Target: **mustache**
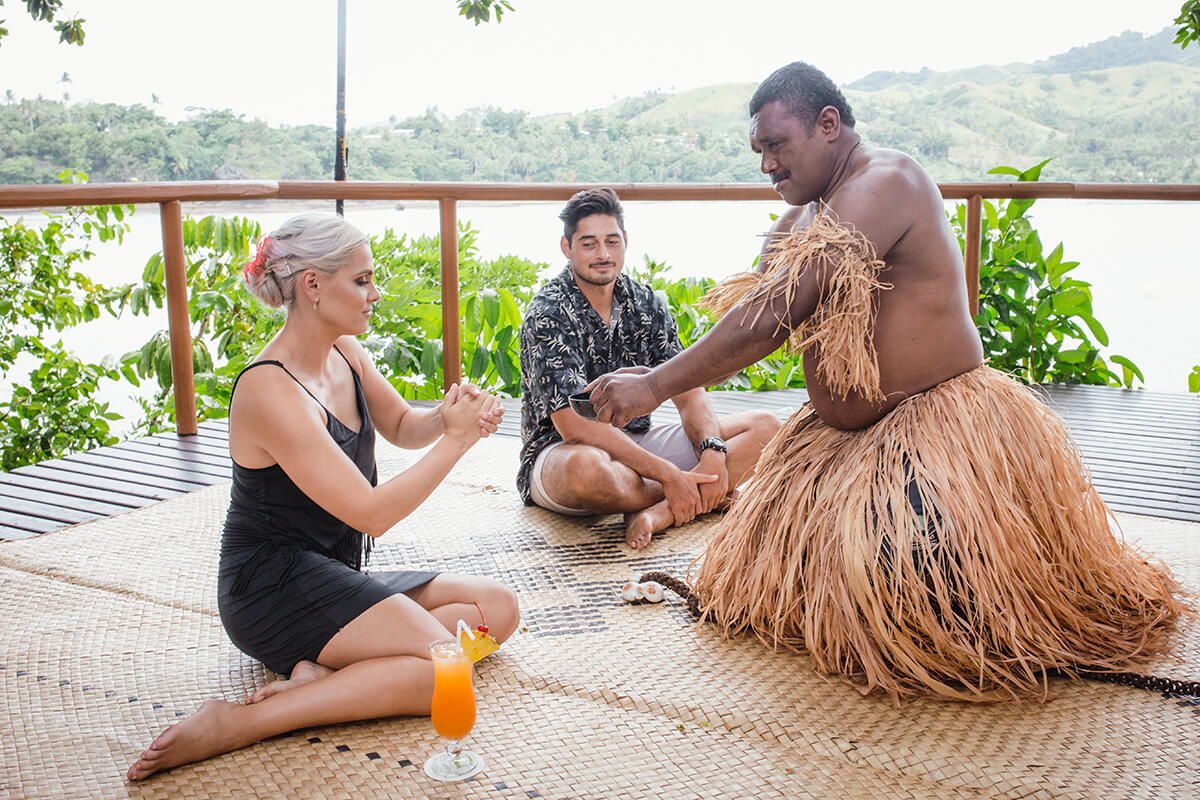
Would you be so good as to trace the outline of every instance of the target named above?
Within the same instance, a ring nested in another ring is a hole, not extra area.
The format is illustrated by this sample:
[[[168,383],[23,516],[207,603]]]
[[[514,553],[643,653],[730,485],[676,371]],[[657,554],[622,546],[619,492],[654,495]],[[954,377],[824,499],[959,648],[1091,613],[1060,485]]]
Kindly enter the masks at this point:
[[[770,173],[770,178],[773,183],[777,183],[784,179],[790,177],[790,172],[785,171],[783,172],[774,172]]]

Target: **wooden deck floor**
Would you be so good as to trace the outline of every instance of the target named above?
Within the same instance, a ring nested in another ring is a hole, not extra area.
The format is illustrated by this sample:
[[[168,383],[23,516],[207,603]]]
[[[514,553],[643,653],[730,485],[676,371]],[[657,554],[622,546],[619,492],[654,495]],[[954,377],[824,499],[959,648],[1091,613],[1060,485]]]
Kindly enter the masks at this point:
[[[198,435],[188,437],[160,434],[0,474],[0,539],[19,539],[120,513],[229,479],[231,464],[227,451],[227,426],[224,419],[203,424]],[[1200,396],[1079,386],[1045,386],[1046,401],[1067,421],[1102,496],[1114,510],[1200,522]],[[802,389],[777,392],[714,392],[709,395],[719,415],[762,407],[784,417],[807,399]],[[520,400],[509,400],[500,435],[520,436]],[[673,406],[668,405],[654,414],[657,422],[677,421]]]

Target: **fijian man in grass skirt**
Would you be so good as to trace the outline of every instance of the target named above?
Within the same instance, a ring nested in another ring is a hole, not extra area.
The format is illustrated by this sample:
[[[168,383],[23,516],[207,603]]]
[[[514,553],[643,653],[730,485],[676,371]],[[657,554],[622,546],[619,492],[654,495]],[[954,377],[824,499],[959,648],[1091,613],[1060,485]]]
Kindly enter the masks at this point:
[[[726,516],[692,575],[703,613],[730,634],[750,630],[769,646],[807,650],[815,667],[899,698],[920,695],[974,701],[1047,696],[1046,673],[1135,668],[1163,650],[1181,607],[1170,572],[1124,545],[1062,422],[1021,385],[985,364],[968,305],[962,258],[935,181],[905,154],[862,144],[846,99],[823,73],[796,62],[775,72],[760,86],[750,104],[750,142],[788,209],[769,236],[758,272],[733,277],[709,296],[722,319],[699,343],[645,374],[610,374],[592,383],[591,398],[601,420],[620,425],[689,387],[711,383],[770,354],[786,341],[803,351],[809,403],[788,421],[764,451],[753,479]]]

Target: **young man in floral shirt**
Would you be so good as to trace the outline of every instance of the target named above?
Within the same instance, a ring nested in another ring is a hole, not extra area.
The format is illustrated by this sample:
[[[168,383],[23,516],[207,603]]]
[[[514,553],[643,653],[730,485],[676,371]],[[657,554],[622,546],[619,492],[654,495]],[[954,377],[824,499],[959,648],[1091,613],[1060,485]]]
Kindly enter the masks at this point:
[[[760,451],[780,426],[777,418],[763,410],[716,417],[700,387],[670,397],[680,413],[681,424],[651,426],[649,416],[635,418],[621,429],[583,418],[570,409],[569,398],[597,377],[619,369],[648,370],[682,351],[675,322],[663,301],[648,287],[622,274],[627,241],[619,199],[610,188],[577,193],[559,215],[565,226],[560,246],[569,263],[559,275],[545,283],[528,307],[520,338],[523,443],[517,486],[526,502],[568,515],[624,513],[627,544],[636,549],[649,544],[652,534],[722,507],[730,493],[752,473]]]

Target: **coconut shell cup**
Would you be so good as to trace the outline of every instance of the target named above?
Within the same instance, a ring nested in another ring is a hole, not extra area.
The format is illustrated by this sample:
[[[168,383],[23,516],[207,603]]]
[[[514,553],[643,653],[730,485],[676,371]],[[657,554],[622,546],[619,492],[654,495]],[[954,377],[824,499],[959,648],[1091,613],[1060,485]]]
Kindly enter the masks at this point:
[[[590,399],[590,392],[579,392],[569,396],[569,404],[574,412],[585,419],[596,420],[596,412]]]

